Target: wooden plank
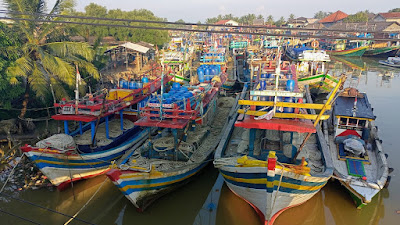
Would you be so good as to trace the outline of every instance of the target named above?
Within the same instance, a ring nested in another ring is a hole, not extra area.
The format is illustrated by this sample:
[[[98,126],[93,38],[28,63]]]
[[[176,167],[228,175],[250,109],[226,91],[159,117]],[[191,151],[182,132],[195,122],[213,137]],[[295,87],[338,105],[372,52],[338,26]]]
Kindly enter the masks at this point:
[[[315,109],[322,109],[324,105],[325,104],[320,104],[304,103],[300,103],[282,102],[277,102],[276,105],[278,107],[285,107],[296,108]],[[239,105],[244,105],[263,106],[274,106],[274,102],[272,101],[261,101],[243,100],[239,100]],[[331,109],[331,105],[330,105],[326,107],[327,111]]]
[[[315,114],[304,114],[286,113],[275,113],[274,118],[279,118],[296,119],[294,118],[301,119],[309,119],[314,120],[319,116]],[[239,109],[238,112],[239,114],[243,114],[255,116],[261,116],[267,113],[266,111],[257,111],[249,110],[245,112],[245,110],[241,109]],[[329,118],[329,115],[322,115],[321,118],[321,120],[325,120]]]

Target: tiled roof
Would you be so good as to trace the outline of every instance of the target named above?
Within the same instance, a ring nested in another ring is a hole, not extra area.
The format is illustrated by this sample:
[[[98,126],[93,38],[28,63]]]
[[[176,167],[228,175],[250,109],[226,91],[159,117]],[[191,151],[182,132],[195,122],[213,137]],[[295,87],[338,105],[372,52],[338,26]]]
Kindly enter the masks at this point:
[[[215,23],[217,25],[223,25],[229,21],[231,20],[221,20]]]
[[[339,11],[336,12],[331,14],[328,16],[320,20],[319,23],[330,23],[339,21],[349,16],[345,13],[339,10]]]
[[[388,19],[399,18],[400,20],[400,12],[390,12],[388,13],[379,13],[379,15],[380,15],[386,19]]]

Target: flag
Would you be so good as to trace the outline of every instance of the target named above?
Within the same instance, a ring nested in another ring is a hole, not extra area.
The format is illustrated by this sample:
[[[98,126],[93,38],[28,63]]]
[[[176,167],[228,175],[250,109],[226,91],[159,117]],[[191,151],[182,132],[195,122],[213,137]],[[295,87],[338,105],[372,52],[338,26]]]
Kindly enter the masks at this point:
[[[76,75],[77,83],[80,85],[82,85],[82,81],[81,76],[78,69],[78,67],[76,64]]]

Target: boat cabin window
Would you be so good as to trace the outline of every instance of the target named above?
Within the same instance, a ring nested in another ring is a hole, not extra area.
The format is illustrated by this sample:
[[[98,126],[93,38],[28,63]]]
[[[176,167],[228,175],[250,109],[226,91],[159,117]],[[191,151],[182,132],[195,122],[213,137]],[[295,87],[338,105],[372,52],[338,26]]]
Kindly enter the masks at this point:
[[[364,128],[366,125],[366,120],[361,120],[353,118],[341,118],[343,117],[339,118],[339,126],[344,126],[353,129],[355,128],[358,129]]]
[[[340,118],[339,123],[339,125],[343,125],[346,126],[347,124],[348,118]]]
[[[362,128],[366,127],[366,120],[359,120],[358,125],[358,126]]]

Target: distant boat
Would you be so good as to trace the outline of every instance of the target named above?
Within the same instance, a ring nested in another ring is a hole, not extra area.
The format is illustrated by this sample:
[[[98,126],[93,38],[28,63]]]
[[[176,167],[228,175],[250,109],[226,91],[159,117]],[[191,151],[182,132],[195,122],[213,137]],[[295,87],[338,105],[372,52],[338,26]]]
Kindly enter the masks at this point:
[[[393,57],[398,54],[399,54],[400,45],[396,45],[398,46],[383,47],[377,48],[371,48],[367,50],[366,51],[363,56],[374,57]]]
[[[300,53],[301,55],[304,51],[311,50],[312,50],[312,48],[303,46],[289,47],[290,46],[286,47],[285,56],[291,60],[295,60],[295,61],[299,59]]]
[[[334,168],[335,179],[339,180],[342,185],[348,190],[355,203],[357,208],[361,208],[371,202],[373,197],[382,189],[387,185],[390,179],[388,165],[378,133],[372,108],[365,93],[360,93],[355,89],[347,89],[337,97],[332,113],[332,116],[328,127],[333,128],[332,134],[326,128],[324,131],[329,140],[330,149]]]
[[[367,46],[361,46],[363,47],[358,47],[349,49],[341,50],[325,50],[329,53],[335,56],[339,56],[354,57],[359,57],[363,56],[365,52],[369,47]]]
[[[399,68],[400,68],[400,57],[390,57],[386,60],[379,60],[379,63],[383,65]]]

